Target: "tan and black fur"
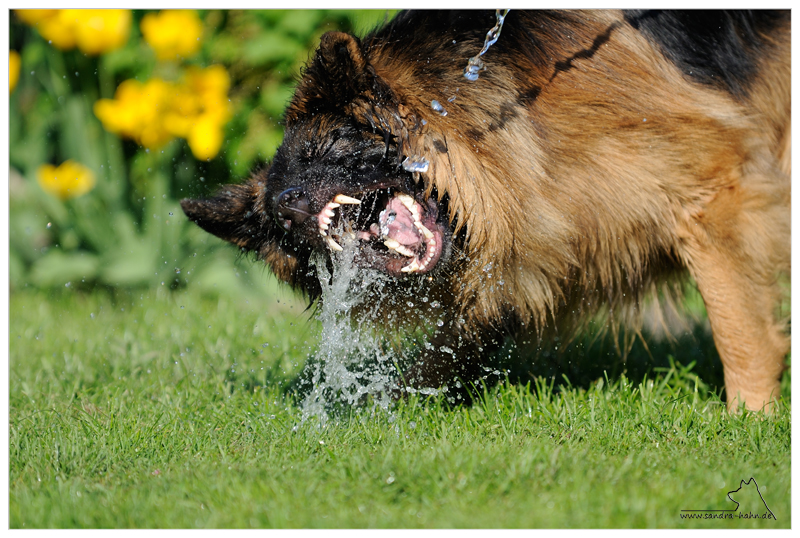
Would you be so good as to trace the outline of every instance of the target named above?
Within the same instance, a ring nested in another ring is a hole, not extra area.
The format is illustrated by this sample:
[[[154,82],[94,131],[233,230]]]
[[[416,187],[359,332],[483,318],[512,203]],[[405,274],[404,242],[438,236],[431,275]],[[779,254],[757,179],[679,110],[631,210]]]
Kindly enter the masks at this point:
[[[613,312],[633,311],[655,284],[687,273],[693,277],[704,300],[723,367],[729,408],[768,409],[777,396],[788,348],[785,321],[776,317],[781,275],[788,275],[790,262],[790,12],[510,11],[499,39],[482,57],[487,67],[473,83],[462,76],[468,58],[476,55],[495,20],[494,12],[406,12],[362,40],[343,33],[325,33],[285,114],[286,136],[270,167],[243,184],[225,187],[213,200],[183,200],[185,213],[203,228],[263,258],[277,276],[315,299],[320,287],[307,262],[312,251],[332,248],[321,227],[321,215],[338,193],[385,207],[382,213],[354,214],[350,205],[336,208],[334,222],[349,219],[360,232],[363,265],[383,270],[394,279],[397,297],[427,294],[438,298],[450,321],[433,339],[455,350],[455,354],[427,353],[406,374],[406,380],[418,386],[443,384],[456,375],[477,375],[482,358],[507,335],[520,335],[574,322],[605,304]],[[395,237],[415,253],[405,258],[379,245]],[[422,228],[402,208],[397,193],[410,195]],[[402,231],[388,230],[386,213],[397,213]],[[409,259],[423,268],[402,272]],[[401,162],[428,163],[416,171]]]

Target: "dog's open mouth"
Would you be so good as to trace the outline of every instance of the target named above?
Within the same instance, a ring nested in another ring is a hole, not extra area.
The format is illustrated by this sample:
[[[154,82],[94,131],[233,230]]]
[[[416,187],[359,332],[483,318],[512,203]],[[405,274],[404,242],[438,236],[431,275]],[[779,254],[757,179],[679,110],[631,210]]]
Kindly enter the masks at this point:
[[[432,270],[441,257],[444,238],[443,228],[437,221],[438,209],[434,200],[428,200],[425,204],[418,202],[413,196],[388,188],[360,194],[358,198],[340,194],[333,197],[316,216],[318,231],[324,243],[330,250],[341,251],[344,238],[357,239],[359,248],[356,259],[358,263],[398,276],[402,274],[425,273]]]

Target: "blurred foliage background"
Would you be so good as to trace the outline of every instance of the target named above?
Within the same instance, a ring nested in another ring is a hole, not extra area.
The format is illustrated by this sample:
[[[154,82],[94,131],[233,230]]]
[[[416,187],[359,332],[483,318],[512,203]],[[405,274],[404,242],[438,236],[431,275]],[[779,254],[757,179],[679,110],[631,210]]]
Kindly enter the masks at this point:
[[[299,75],[325,31],[342,30],[362,35],[394,14],[383,10],[148,11],[112,10],[16,10],[10,16],[10,115],[9,122],[10,288],[130,288],[160,286],[176,289],[191,285],[221,293],[246,281],[266,282],[265,274],[234,255],[235,250],[188,222],[179,207],[180,198],[210,195],[221,183],[238,182],[271,158],[283,137],[281,118]]]

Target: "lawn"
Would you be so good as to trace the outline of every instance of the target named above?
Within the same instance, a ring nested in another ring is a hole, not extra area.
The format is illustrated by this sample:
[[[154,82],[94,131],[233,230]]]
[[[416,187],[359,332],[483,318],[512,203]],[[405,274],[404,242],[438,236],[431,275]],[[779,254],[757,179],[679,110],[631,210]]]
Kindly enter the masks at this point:
[[[302,367],[317,343],[318,325],[288,292],[223,296],[162,288],[135,292],[81,291],[67,288],[57,294],[17,289],[10,297],[10,483],[10,527],[15,528],[66,527],[236,527],[299,528],[388,527],[533,527],[790,528],[790,409],[789,373],[784,377],[785,397],[775,416],[727,415],[716,391],[682,361],[679,347],[675,362],[632,378],[616,373],[574,386],[566,381],[538,378],[526,384],[504,382],[482,393],[471,406],[450,407],[438,397],[408,400],[388,410],[366,406],[340,412],[322,428],[312,420],[303,421],[295,386]],[[730,495],[741,505],[730,519],[688,519],[682,510],[734,510],[727,494],[752,477],[757,481]],[[776,520],[740,518],[738,514],[766,512],[765,503]]]

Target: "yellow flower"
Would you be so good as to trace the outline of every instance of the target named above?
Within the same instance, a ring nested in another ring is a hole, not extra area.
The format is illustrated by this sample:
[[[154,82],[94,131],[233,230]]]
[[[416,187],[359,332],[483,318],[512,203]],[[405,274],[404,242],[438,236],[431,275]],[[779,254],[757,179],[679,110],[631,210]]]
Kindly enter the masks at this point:
[[[187,69],[186,76],[187,85],[194,91],[205,96],[210,95],[217,95],[226,96],[230,86],[230,78],[225,68],[220,65],[213,65],[207,68],[203,69],[191,66]]]
[[[37,172],[37,180],[44,191],[63,200],[77,197],[87,193],[95,186],[95,177],[91,170],[81,164],[68,159],[58,167],[48,164],[40,166]]]
[[[54,46],[62,50],[69,50],[74,48],[76,43],[74,24],[74,20],[67,16],[64,10],[54,10],[57,12],[49,17],[44,17],[35,25],[42,37],[47,40]]]
[[[135,80],[127,80],[119,86],[113,99],[101,99],[94,104],[94,112],[108,131],[136,140],[140,144],[149,148],[157,148],[176,136],[187,139],[190,148],[197,159],[208,160],[217,155],[224,141],[223,130],[224,124],[230,119],[231,113],[227,93],[231,81],[223,66],[213,66],[206,69],[188,68],[184,80],[179,83],[169,83],[157,78],[152,79],[143,84]]]
[[[200,20],[195,12],[190,10],[166,10],[155,14],[147,14],[142,20],[140,26],[144,39],[154,50],[159,60],[171,60],[182,57],[190,57],[198,51],[203,28]]]
[[[211,116],[207,115],[199,117],[192,127],[187,138],[188,143],[193,154],[198,160],[209,160],[217,155],[222,145],[223,141],[222,125]]]
[[[224,140],[222,129],[224,125],[230,118],[230,107],[227,95],[230,84],[230,78],[224,67],[219,65],[215,65],[202,70],[192,67],[187,70],[186,85],[197,97],[202,105],[202,111],[195,119],[186,138],[194,156],[201,160],[207,160],[216,156],[220,149]]]
[[[59,49],[68,50],[76,46],[86,54],[95,55],[111,51],[124,45],[128,38],[132,18],[130,10],[110,9],[67,9],[65,10],[17,10],[18,17],[29,25],[36,27],[42,36]]]
[[[164,115],[169,113],[174,92],[173,85],[158,78],[152,78],[144,84],[134,79],[124,81],[116,90],[114,99],[99,99],[94,106],[94,112],[108,131],[133,139],[143,146],[155,149],[170,141],[174,135],[165,129],[163,119]]]
[[[20,9],[15,11],[17,17],[25,23],[31,26],[35,26],[40,22],[56,15],[61,10],[51,9]]]
[[[9,70],[10,92],[13,92],[18,82],[19,78],[21,61],[20,56],[16,51],[12,50],[11,49],[9,57]]]
[[[79,10],[63,10],[68,15],[74,17],[75,23],[75,33],[78,48],[83,52],[90,55],[96,55],[120,48],[127,42],[130,29],[132,16],[130,10],[118,9]]]

